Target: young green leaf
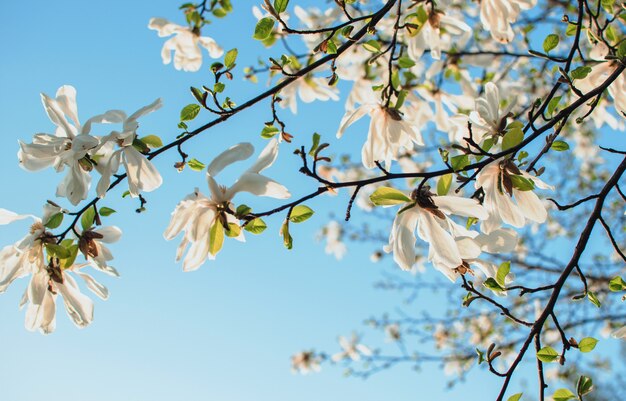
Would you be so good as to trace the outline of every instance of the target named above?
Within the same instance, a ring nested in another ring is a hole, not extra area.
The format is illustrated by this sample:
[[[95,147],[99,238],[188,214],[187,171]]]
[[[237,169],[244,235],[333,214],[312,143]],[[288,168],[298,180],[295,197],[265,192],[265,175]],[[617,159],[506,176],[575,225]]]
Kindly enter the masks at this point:
[[[237,48],[233,48],[227,52],[224,59],[224,63],[227,68],[229,68],[233,66],[236,61],[238,54],[238,50]]]
[[[597,297],[594,292],[589,291],[587,294],[587,297],[591,303],[593,303],[596,307],[600,308],[601,307],[601,303]]]
[[[312,145],[310,151],[307,153],[311,156],[314,156],[317,149],[319,145],[321,137],[320,134],[316,133],[314,133],[312,137]]]
[[[578,347],[581,352],[586,353],[591,352],[595,347],[598,342],[598,340],[592,337],[587,337],[585,338],[584,338],[579,342]]]
[[[549,52],[558,46],[560,40],[558,35],[554,34],[549,34],[545,39],[543,43],[543,50],[547,53]]]
[[[579,398],[581,398],[585,395],[589,393],[593,390],[593,382],[591,378],[586,376],[580,376],[580,377],[577,382],[577,387],[576,387]]]
[[[188,161],[187,162],[188,167],[195,171],[201,171],[206,167],[204,163],[201,162],[194,158]]]
[[[502,150],[506,150],[514,147],[521,143],[524,138],[524,134],[521,128],[515,128],[509,130],[504,136],[502,140]]]
[[[556,350],[555,350],[551,347],[548,346],[541,349],[537,352],[537,358],[541,361],[547,363],[548,363],[556,361],[559,357],[559,355]]]
[[[238,225],[234,223],[228,223],[228,230],[225,231],[226,236],[231,237],[237,237],[240,235],[241,231],[241,227]]]
[[[280,233],[283,238],[283,243],[285,247],[289,250],[291,250],[293,246],[293,240],[289,232],[289,225],[287,220],[285,220],[281,228]]]
[[[261,234],[267,227],[264,221],[260,218],[255,218],[246,224],[244,227],[245,230],[253,234]]]
[[[443,196],[447,195],[450,189],[452,181],[453,175],[449,173],[442,176],[438,179],[437,186],[437,195],[442,196]]]
[[[505,280],[510,271],[510,262],[508,261],[503,263],[499,266],[496,275],[495,281],[503,288],[505,287]]]
[[[625,290],[626,290],[626,282],[620,277],[618,276],[610,280],[609,285],[609,290],[613,292],[619,292]]]
[[[117,212],[113,209],[106,207],[101,207],[99,211],[99,214],[102,216],[109,216],[114,213],[116,213]]]
[[[307,206],[303,205],[298,205],[293,208],[289,218],[290,222],[298,223],[303,222],[309,219],[315,212]]]
[[[396,189],[388,187],[379,187],[371,196],[370,194],[370,199],[374,205],[379,206],[384,206],[395,205],[409,202],[412,200],[402,192]]]
[[[514,175],[510,175],[511,182],[514,188],[515,188],[521,191],[530,191],[534,189],[535,187],[533,181],[522,176]]]
[[[523,393],[518,393],[511,396],[506,400],[508,401],[518,401],[520,400]]]
[[[190,121],[196,118],[200,111],[200,106],[197,104],[189,104],[182,109],[180,113],[180,120],[183,121]]]
[[[272,32],[275,22],[271,17],[266,17],[259,20],[256,25],[254,33],[253,38],[257,40],[264,40],[268,38]]]
[[[573,399],[577,398],[576,397],[570,390],[563,388],[555,391],[552,397],[554,401],[567,401]]]
[[[560,140],[557,140],[553,142],[551,146],[551,149],[558,151],[565,151],[569,149],[569,145],[565,142]]]
[[[56,213],[50,217],[48,221],[44,224],[45,227],[50,229],[54,229],[60,226],[62,222],[64,217],[64,213],[58,212],[60,213]]]
[[[210,237],[209,239],[210,243],[209,249],[209,253],[214,256],[219,252],[223,245],[224,239],[224,228],[221,223],[221,222],[216,220],[211,228],[209,233]]]
[[[93,225],[95,217],[95,212],[94,207],[90,207],[82,214],[81,219],[81,225],[83,229],[84,230],[88,230]]]
[[[583,79],[592,71],[591,67],[585,66],[580,66],[582,67],[578,67],[572,71],[571,71],[570,75],[573,80],[579,79]]]
[[[289,1],[289,0],[274,0],[274,9],[279,13],[285,12],[288,5]]]
[[[466,167],[470,164],[469,157],[466,155],[459,155],[451,158],[451,166],[454,171],[459,171]]]

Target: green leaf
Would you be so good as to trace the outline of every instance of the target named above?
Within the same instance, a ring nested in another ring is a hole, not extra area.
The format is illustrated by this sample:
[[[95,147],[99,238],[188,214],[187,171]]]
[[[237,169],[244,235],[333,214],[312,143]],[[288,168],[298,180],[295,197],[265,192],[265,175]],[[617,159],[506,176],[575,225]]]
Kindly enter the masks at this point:
[[[62,222],[64,217],[63,213],[59,212],[51,216],[48,220],[44,225],[46,227],[50,229],[54,229],[60,226]]]
[[[570,75],[573,80],[586,78],[585,77],[593,70],[589,67],[587,66],[580,66],[582,67],[578,67],[572,71],[571,71]]]
[[[534,189],[535,187],[533,181],[522,176],[515,175],[511,175],[508,177],[510,177],[513,187],[521,191],[530,191]]]
[[[601,307],[601,303],[597,297],[594,292],[589,291],[587,294],[587,296],[590,302],[592,302],[595,306],[599,308]]]
[[[238,225],[234,223],[228,223],[228,230],[224,233],[229,237],[237,237],[240,235],[241,231],[241,227]]]
[[[379,206],[384,206],[402,204],[402,203],[411,202],[411,199],[402,192],[396,189],[388,187],[383,186],[376,189],[372,195],[370,195],[370,199],[374,205]]]
[[[556,96],[552,98],[548,104],[547,108],[548,116],[552,116],[558,105],[562,97],[560,96]]]
[[[272,125],[265,125],[261,133],[261,137],[265,139],[269,139],[273,137],[279,133],[279,129],[276,127]]]
[[[259,20],[256,25],[254,33],[253,38],[257,40],[264,40],[268,38],[272,32],[275,22],[272,18],[266,17]]]
[[[373,53],[377,53],[380,52],[381,48],[381,44],[376,40],[373,39],[363,44],[364,49],[368,51]]]
[[[54,256],[59,258],[60,259],[65,259],[70,257],[71,255],[70,251],[64,247],[58,244],[50,243],[46,243],[45,246],[49,256]]]
[[[246,224],[244,227],[245,230],[253,234],[261,234],[267,227],[264,221],[260,218],[255,218]]]
[[[99,214],[102,216],[109,216],[114,213],[116,213],[117,212],[113,209],[106,207],[101,207],[99,211]]]
[[[484,354],[484,353],[477,348],[475,350],[478,356],[478,360],[477,361],[478,365],[479,365],[485,361]],[[469,294],[468,292],[468,296],[471,296],[470,292]]]
[[[274,0],[274,9],[279,13],[281,13],[285,11],[289,2],[289,0]]]
[[[291,250],[293,246],[293,240],[289,232],[289,225],[287,220],[286,219],[281,228],[281,229],[280,233],[283,238],[283,243],[285,247],[289,250]]]
[[[198,104],[189,104],[182,109],[180,113],[180,120],[183,121],[189,121],[195,119],[199,113],[201,108]]]
[[[541,349],[537,352],[537,357],[540,361],[548,363],[556,361],[559,357],[559,354],[551,347],[548,346]]]
[[[574,36],[576,33],[577,29],[577,25],[569,22],[565,32],[566,36]]]
[[[82,214],[81,219],[81,225],[83,229],[83,231],[88,229],[91,228],[94,222],[95,216],[95,212],[94,207],[90,207]]]
[[[505,287],[505,280],[510,271],[510,262],[508,261],[503,263],[499,266],[499,267],[497,271],[495,279],[498,284],[503,288]]]
[[[483,285],[490,290],[497,293],[500,293],[504,291],[504,289],[494,278],[490,277],[484,281]]]
[[[452,173],[449,173],[442,176],[438,179],[437,186],[437,195],[442,196],[443,196],[447,195],[450,189],[452,181],[453,175]]]
[[[326,51],[327,54],[336,54],[338,50],[336,45],[333,39],[329,39],[327,42],[327,46]]]
[[[289,218],[290,222],[298,223],[303,222],[309,219],[315,212],[307,206],[303,205],[298,205],[293,208]]]
[[[593,390],[593,382],[591,378],[586,376],[580,376],[580,377],[577,382],[577,391],[578,395],[582,400],[582,396],[583,396],[589,393]]]
[[[515,128],[509,130],[504,136],[502,142],[502,150],[506,150],[514,147],[518,145],[522,142],[524,138],[524,134],[521,128]]]
[[[402,106],[407,97],[409,92],[406,90],[401,90],[397,96],[397,100],[395,105],[394,108],[399,110]]]
[[[626,290],[626,282],[620,277],[618,276],[610,280],[609,285],[609,290],[613,292],[617,292],[621,291]]]
[[[626,57],[626,41],[622,41],[617,51],[617,55],[619,58],[623,58]]]
[[[187,162],[188,167],[195,171],[201,171],[207,166],[201,162],[194,158],[193,158]]]
[[[545,39],[543,43],[543,50],[547,53],[549,52],[558,46],[560,40],[558,35],[554,34],[549,34]]]
[[[79,244],[74,244],[76,245],[70,245],[65,247],[68,251],[69,252],[69,256],[62,261],[61,266],[64,269],[70,268],[73,265],[78,254],[79,248]]]
[[[242,217],[248,215],[251,211],[252,213],[252,208],[244,204],[240,204],[236,209],[235,215],[238,217]]]
[[[552,397],[554,401],[567,401],[576,398],[576,397],[570,390],[563,388],[555,391]]]
[[[461,170],[466,167],[470,164],[469,157],[466,155],[459,155],[451,158],[450,162],[452,168],[455,172]]]
[[[311,156],[314,156],[315,152],[317,149],[319,145],[321,137],[320,134],[316,133],[314,133],[312,137],[312,145],[310,150],[308,154]]]
[[[227,68],[229,68],[233,66],[237,58],[238,54],[238,50],[237,48],[233,48],[227,52],[224,59],[224,63]]]
[[[569,145],[565,142],[560,140],[557,140],[552,143],[551,148],[552,149],[556,151],[565,151],[569,149]]]
[[[410,58],[405,56],[398,59],[398,65],[402,68],[410,68],[416,65],[416,63]]]
[[[520,400],[523,393],[517,393],[508,398],[507,401],[518,401]]]
[[[209,239],[210,243],[209,248],[209,253],[214,256],[219,252],[223,245],[224,239],[224,228],[220,221],[216,220],[211,228],[209,233],[210,235]]]
[[[227,16],[227,11],[223,8],[216,8],[212,10],[212,14],[218,18],[223,18]]]
[[[580,352],[587,353],[592,351],[595,347],[598,342],[598,340],[592,337],[586,337],[581,340],[578,344],[578,349],[579,347]]]
[[[220,82],[218,82],[214,84],[214,86],[213,91],[216,93],[221,93],[223,92],[225,88],[225,84]]]
[[[161,138],[155,135],[150,135],[140,138],[140,140],[150,148],[154,148],[153,149],[162,147],[163,145]]]

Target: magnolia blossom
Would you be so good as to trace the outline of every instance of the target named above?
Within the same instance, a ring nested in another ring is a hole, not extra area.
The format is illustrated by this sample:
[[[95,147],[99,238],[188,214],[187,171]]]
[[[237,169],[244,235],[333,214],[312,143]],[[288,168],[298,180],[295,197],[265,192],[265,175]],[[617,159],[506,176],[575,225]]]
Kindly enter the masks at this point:
[[[489,213],[489,218],[481,223],[481,231],[488,234],[500,227],[503,222],[519,228],[524,226],[526,218],[541,224],[547,219],[547,212],[544,205],[532,189],[536,186],[542,189],[554,189],[541,180],[521,170],[510,160],[506,160],[498,162],[492,162],[481,170],[477,176],[475,187],[484,189],[484,205]]]
[[[611,336],[615,338],[624,339],[626,339],[626,326],[624,326],[620,328],[611,333]]]
[[[291,361],[291,369],[292,373],[297,373],[306,374],[312,372],[318,372],[321,370],[320,363],[322,362],[322,358],[314,353],[313,351],[302,351],[292,356]]]
[[[337,88],[328,85],[325,78],[319,77],[314,77],[309,75],[297,80],[284,88],[280,92],[281,98],[279,105],[283,108],[289,108],[293,114],[297,113],[297,94],[304,103],[311,103],[317,100],[324,101],[332,100],[337,101],[339,92]]]
[[[89,289],[102,299],[108,299],[108,290],[90,275],[81,270],[91,263],[75,264],[69,259],[61,259],[50,255],[46,258],[44,254],[45,244],[53,244],[57,241],[45,228],[43,222],[47,220],[60,209],[48,206],[44,210],[43,220],[29,215],[18,215],[0,208],[0,224],[5,224],[26,218],[34,218],[34,223],[29,230],[29,234],[15,244],[7,246],[0,251],[0,293],[4,292],[15,279],[30,275],[31,279],[19,307],[27,306],[25,324],[26,328],[31,331],[39,329],[42,333],[47,334],[53,332],[56,326],[56,301],[59,294],[61,295],[66,311],[75,325],[80,328],[85,327],[91,323],[93,319],[94,308],[93,301],[81,292],[75,279],[70,272],[82,278]]]
[[[248,143],[240,143],[230,148],[217,156],[207,168],[207,174],[208,186],[211,194],[208,198],[197,190],[183,199],[176,207],[172,214],[171,221],[164,234],[165,240],[171,240],[180,233],[184,232],[183,240],[178,248],[176,260],[180,260],[187,247],[189,248],[183,262],[183,271],[190,271],[195,270],[201,266],[207,258],[213,260],[221,247],[225,230],[227,235],[232,236],[239,240],[244,242],[244,236],[239,227],[238,221],[233,214],[235,207],[231,201],[238,192],[248,192],[258,196],[266,196],[279,199],[284,199],[290,196],[289,191],[282,185],[259,173],[273,164],[278,154],[278,140],[272,139],[258,157],[256,162],[230,187],[219,185],[215,180],[216,175],[229,165],[235,162],[247,159],[254,153],[254,147]]]
[[[199,28],[194,28],[184,27],[170,22],[162,18],[152,18],[149,22],[148,28],[158,32],[159,37],[175,36],[167,40],[162,49],[161,56],[164,64],[169,64],[172,59],[171,52],[174,51],[174,65],[177,70],[190,71],[198,71],[202,64],[202,54],[199,45],[208,50],[210,57],[215,59],[221,57],[224,51],[211,37],[201,37]]]
[[[492,38],[503,43],[508,43],[512,41],[514,37],[514,33],[511,26],[517,19],[521,11],[532,8],[535,4],[535,0],[481,0],[480,5],[480,19],[484,28],[491,33]]]
[[[337,260],[341,260],[346,253],[347,249],[345,244],[342,240],[342,228],[340,224],[335,220],[331,220],[322,230],[320,233],[320,238],[326,238],[326,245],[325,250],[326,254],[332,254]]]
[[[31,171],[35,171],[52,166],[59,172],[63,171],[67,165],[69,171],[57,188],[57,196],[66,197],[74,206],[82,200],[86,199],[91,179],[89,173],[94,166],[88,156],[89,152],[99,145],[99,140],[89,134],[92,122],[97,122],[101,120],[101,116],[94,117],[81,127],[78,118],[76,99],[76,91],[74,87],[66,85],[59,88],[55,100],[41,93],[42,102],[45,110],[52,123],[57,127],[54,135],[41,133],[34,136],[33,143],[27,145],[19,140],[20,148],[18,155],[21,168]]]
[[[425,21],[422,23],[414,37],[407,39],[408,47],[408,54],[412,59],[417,60],[421,58],[425,50],[429,49],[432,58],[436,60],[440,60],[442,50],[448,50],[452,45],[451,35],[455,37],[454,40],[457,47],[462,47],[471,35],[471,29],[467,24],[456,18],[449,16],[438,10],[433,10]]]
[[[350,359],[354,361],[358,361],[361,359],[361,355],[369,356],[372,355],[372,351],[368,347],[364,345],[359,343],[359,337],[353,333],[350,341],[343,336],[339,336],[338,342],[341,347],[344,350],[334,355],[331,357],[331,361],[338,362],[344,359]]]
[[[389,243],[385,248],[385,252],[393,252],[394,261],[404,270],[411,270],[416,260],[415,246],[416,238],[415,232],[423,240],[429,244],[429,258],[439,270],[443,270],[445,275],[452,279],[444,270],[455,270],[464,264],[462,254],[466,253],[477,255],[475,250],[466,250],[463,246],[470,248],[477,248],[469,242],[457,243],[454,237],[475,237],[477,233],[471,232],[453,221],[449,216],[453,214],[484,219],[488,218],[487,211],[476,200],[472,199],[450,196],[436,196],[429,192],[429,187],[425,186],[411,194],[411,202],[403,206],[395,218],[389,239]]]
[[[472,130],[473,140],[477,143],[481,142],[485,135],[496,135],[503,132],[507,125],[507,119],[511,110],[516,103],[510,102],[504,110],[500,110],[500,97],[498,88],[493,82],[488,82],[485,86],[485,95],[476,99],[475,106],[475,111],[470,112],[469,119],[472,124]]]
[[[421,134],[415,126],[406,121],[398,110],[375,103],[367,103],[360,106],[353,111],[348,111],[343,118],[336,136],[341,139],[346,128],[367,114],[369,115],[371,120],[367,139],[362,148],[362,161],[364,166],[369,169],[376,167],[376,161],[383,161],[388,169],[392,160],[397,160],[402,149],[411,150],[414,145],[423,146],[424,144]]]
[[[162,183],[162,177],[151,162],[132,145],[137,138],[138,119],[144,115],[151,113],[162,106],[161,98],[140,109],[127,118],[125,112],[118,110],[110,111],[105,114],[107,122],[123,123],[122,132],[114,131],[109,135],[103,138],[99,152],[103,154],[99,167],[102,176],[97,186],[98,196],[104,197],[110,184],[111,176],[118,171],[120,164],[123,164],[127,175],[130,195],[136,197],[142,192],[149,192],[158,188]],[[116,144],[120,149],[112,151]]]

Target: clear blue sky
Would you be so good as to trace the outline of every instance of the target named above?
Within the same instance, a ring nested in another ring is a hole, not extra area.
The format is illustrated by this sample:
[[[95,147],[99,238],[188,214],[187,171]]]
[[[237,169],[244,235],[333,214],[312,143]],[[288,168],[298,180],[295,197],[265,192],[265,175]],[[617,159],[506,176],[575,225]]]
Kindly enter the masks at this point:
[[[27,280],[18,280],[0,299],[0,343],[3,347],[0,365],[2,401],[63,400],[113,401],[218,400],[232,401],[345,400],[483,400],[496,391],[497,381],[490,375],[470,373],[470,385],[451,392],[443,391],[446,379],[436,366],[418,375],[404,366],[364,380],[342,378],[340,368],[325,368],[320,374],[304,376],[290,374],[290,356],[301,349],[337,350],[336,335],[348,335],[367,317],[393,308],[400,300],[371,288],[383,269],[395,269],[394,265],[371,265],[368,248],[355,246],[341,264],[323,252],[323,245],[314,241],[314,235],[330,211],[343,216],[346,196],[310,202],[318,217],[294,228],[295,250],[285,251],[278,232],[283,215],[268,219],[269,229],[261,238],[248,235],[247,245],[228,240],[216,261],[206,263],[199,271],[185,274],[173,260],[178,241],[165,242],[161,236],[176,203],[197,186],[207,193],[203,174],[187,171],[180,175],[171,167],[178,157],[173,153],[155,161],[166,182],[158,191],[147,195],[148,213],[135,215],[136,202],[122,198],[118,188],[102,203],[119,211],[106,222],[120,226],[124,232],[123,242],[112,247],[122,279],[98,276],[109,288],[112,297],[106,302],[96,299],[96,319],[90,327],[78,331],[59,307],[57,332],[48,336],[27,332],[23,327],[24,313],[16,308]],[[177,1],[123,1],[91,2],[34,0],[26,4],[4,1],[0,3],[0,34],[4,58],[0,66],[0,164],[2,171],[1,207],[21,213],[39,214],[45,199],[52,199],[60,176],[48,170],[33,175],[17,167],[17,139],[30,142],[33,133],[52,131],[52,125],[42,109],[39,92],[53,96],[59,86],[69,83],[77,88],[80,120],[112,108],[132,112],[161,96],[164,108],[142,120],[141,134],[155,133],[168,142],[178,134],[176,126],[180,108],[193,100],[187,88],[211,82],[206,55],[201,73],[183,73],[161,63],[160,50],[164,41],[146,27],[150,17],[161,16],[182,23]],[[192,141],[186,151],[205,163],[234,142],[251,141],[258,150],[265,144],[259,136],[263,121],[271,119],[267,102]],[[205,33],[216,37],[225,49],[240,48],[239,67],[253,64],[262,48],[250,39],[255,20],[250,11],[253,1],[235,1],[236,15],[212,25]],[[342,103],[300,105],[300,117],[284,113],[298,144],[307,144],[314,130],[333,137],[342,112]],[[316,186],[296,173],[299,162],[284,149],[283,161],[269,169],[266,174],[286,184],[295,195],[307,193]],[[264,89],[263,78],[257,87],[243,82],[238,69],[230,94],[239,103]],[[26,223],[0,228],[0,246],[17,241],[28,228]],[[271,204],[262,200],[254,203],[260,211]],[[337,148],[346,150],[351,146],[348,140]],[[489,389],[487,396],[476,389]],[[198,121],[210,119],[205,113]]]

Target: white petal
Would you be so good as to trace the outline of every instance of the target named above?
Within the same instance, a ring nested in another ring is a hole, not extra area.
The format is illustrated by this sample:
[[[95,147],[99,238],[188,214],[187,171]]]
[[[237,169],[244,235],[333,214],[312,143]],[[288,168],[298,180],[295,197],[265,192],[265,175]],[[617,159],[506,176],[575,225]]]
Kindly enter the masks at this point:
[[[208,174],[214,177],[227,166],[235,162],[247,159],[254,153],[254,147],[249,143],[240,143],[233,146],[216,157],[209,165],[207,169]]]
[[[532,191],[520,191],[516,189],[513,189],[513,193],[519,207],[526,218],[539,223],[545,222],[547,216],[547,212],[539,197]]]
[[[258,196],[265,196],[280,199],[285,199],[290,197],[291,195],[286,187],[267,177],[259,174],[249,173],[244,173],[236,183],[232,187],[228,189],[225,195],[226,199],[232,199],[237,192],[248,192]]]
[[[123,161],[128,175],[129,191],[132,197],[138,196],[140,192],[150,192],[161,186],[162,182],[162,178],[158,171],[150,161],[133,147],[131,146],[123,148],[125,158]]]
[[[0,225],[4,225],[12,223],[12,222],[28,218],[36,218],[32,215],[19,215],[13,212],[6,209],[0,208]]]
[[[88,297],[81,293],[77,286],[75,281],[69,274],[65,273],[64,276],[64,283],[62,284],[56,283],[56,286],[63,297],[65,307],[68,314],[76,326],[83,329],[93,321],[94,311],[93,301]]]
[[[259,156],[257,161],[246,171],[252,173],[258,173],[263,170],[269,167],[273,164],[276,159],[278,154],[279,146],[278,140],[275,138],[270,140]]]
[[[474,199],[451,196],[433,196],[433,201],[442,211],[448,214],[454,214],[467,217],[475,217],[481,219],[487,219],[488,215],[487,210]]]
[[[108,289],[103,285],[95,280],[91,275],[77,271],[76,273],[84,280],[88,288],[95,294],[99,297],[104,300],[108,300],[109,294]]]

